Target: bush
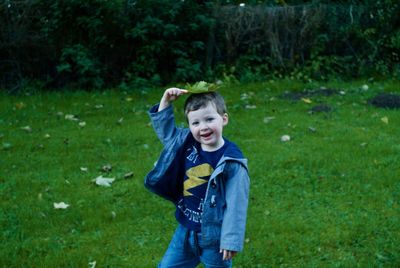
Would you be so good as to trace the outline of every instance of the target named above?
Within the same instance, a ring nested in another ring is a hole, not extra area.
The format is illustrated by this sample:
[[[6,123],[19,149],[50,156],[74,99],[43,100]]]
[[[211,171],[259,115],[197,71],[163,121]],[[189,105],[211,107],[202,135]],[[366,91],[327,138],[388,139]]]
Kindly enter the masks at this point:
[[[261,80],[271,76],[301,76],[305,79],[326,79],[338,75],[347,77],[368,76],[388,77],[399,74],[400,34],[398,28],[399,22],[400,4],[393,0],[336,2],[326,1],[314,1],[310,4],[304,1],[187,1],[164,0],[115,1],[95,0],[90,1],[74,0],[66,1],[58,0],[50,1],[37,0],[33,1],[7,1],[0,5],[0,55],[2,59],[0,63],[0,86],[14,88],[24,84],[17,80],[43,80],[50,87],[70,86],[84,88],[97,88],[118,86],[147,87],[153,84],[160,85],[171,83],[228,77],[243,81]]]
[[[86,48],[79,44],[71,47],[67,47],[63,49],[59,65],[57,66],[57,70],[62,80],[70,81],[70,83],[76,83],[76,86],[80,87],[89,88],[89,87],[100,88],[104,85],[104,82],[101,75],[101,66],[97,60],[93,56],[91,52]]]

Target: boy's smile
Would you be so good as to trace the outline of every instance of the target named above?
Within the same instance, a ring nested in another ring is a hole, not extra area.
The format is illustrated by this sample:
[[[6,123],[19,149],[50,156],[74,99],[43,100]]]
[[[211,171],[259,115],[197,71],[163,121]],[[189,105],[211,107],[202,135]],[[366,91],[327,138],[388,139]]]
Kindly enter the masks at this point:
[[[220,115],[213,104],[209,103],[207,106],[194,111],[190,111],[187,115],[190,130],[195,140],[202,144],[200,145],[204,151],[214,151],[219,149],[224,145],[224,141],[222,136],[223,128],[228,122],[228,115],[226,114]]]

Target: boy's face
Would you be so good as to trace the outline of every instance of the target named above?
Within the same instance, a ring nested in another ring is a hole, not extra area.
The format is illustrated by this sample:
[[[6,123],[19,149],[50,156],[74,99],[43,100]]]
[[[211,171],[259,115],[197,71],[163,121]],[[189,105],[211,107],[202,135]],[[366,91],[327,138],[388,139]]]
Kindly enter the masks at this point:
[[[217,111],[215,106],[211,102],[205,107],[199,109],[195,111],[190,111],[187,115],[188,120],[189,128],[192,134],[196,141],[200,143],[204,151],[214,151],[222,147],[224,143],[222,136],[223,128],[228,122],[228,115],[226,114],[220,115]]]

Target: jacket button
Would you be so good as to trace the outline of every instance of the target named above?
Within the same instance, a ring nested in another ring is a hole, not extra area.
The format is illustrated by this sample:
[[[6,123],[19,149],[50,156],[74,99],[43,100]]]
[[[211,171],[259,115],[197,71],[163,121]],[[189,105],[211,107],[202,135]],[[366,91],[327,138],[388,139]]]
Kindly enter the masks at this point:
[[[214,190],[217,186],[216,182],[214,181],[212,181],[211,186]]]
[[[216,207],[216,197],[217,196],[213,195],[211,197],[211,203],[210,201],[211,205],[209,206],[213,207]]]

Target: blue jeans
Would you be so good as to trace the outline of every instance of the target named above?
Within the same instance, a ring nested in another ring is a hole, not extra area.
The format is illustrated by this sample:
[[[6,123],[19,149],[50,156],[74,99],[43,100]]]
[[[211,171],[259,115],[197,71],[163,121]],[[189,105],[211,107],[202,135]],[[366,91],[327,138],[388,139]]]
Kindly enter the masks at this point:
[[[195,267],[201,263],[207,268],[226,267],[232,267],[232,261],[222,261],[222,255],[217,248],[201,248],[201,234],[190,230],[189,230],[180,224],[179,225],[175,232],[168,248],[161,261],[158,266],[160,268],[186,268]]]

